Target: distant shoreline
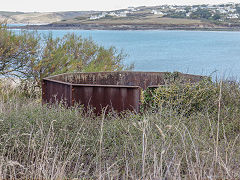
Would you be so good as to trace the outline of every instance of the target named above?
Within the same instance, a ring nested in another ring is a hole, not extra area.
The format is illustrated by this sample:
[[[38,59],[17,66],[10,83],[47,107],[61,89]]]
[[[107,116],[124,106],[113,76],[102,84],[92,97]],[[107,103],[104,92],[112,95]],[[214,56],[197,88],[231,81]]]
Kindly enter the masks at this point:
[[[183,25],[164,25],[144,24],[137,24],[139,25],[133,24],[125,24],[121,25],[111,24],[48,24],[46,25],[36,25],[16,26],[7,27],[10,29],[15,29],[36,30],[175,30],[196,31],[240,31],[240,27],[202,27],[198,25],[193,25],[189,26]]]

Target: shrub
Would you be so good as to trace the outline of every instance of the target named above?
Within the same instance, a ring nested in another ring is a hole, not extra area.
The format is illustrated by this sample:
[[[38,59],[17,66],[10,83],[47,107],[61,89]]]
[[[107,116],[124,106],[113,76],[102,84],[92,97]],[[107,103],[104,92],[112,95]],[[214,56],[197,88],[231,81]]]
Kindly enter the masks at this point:
[[[160,87],[156,89],[148,89],[144,92],[143,103],[143,108],[141,109],[150,110],[156,112],[161,111],[161,109],[169,109],[180,114],[190,118],[195,115],[201,113],[205,114],[205,113],[209,114],[209,118],[213,119],[213,121],[216,125],[219,121],[224,124],[226,131],[221,133],[221,137],[225,135],[230,136],[235,132],[240,132],[240,124],[237,119],[240,114],[240,87],[238,83],[229,81],[213,82],[208,78],[196,83],[184,83],[177,81],[173,81],[169,84]],[[229,118],[224,118],[226,116]]]
[[[109,71],[132,70],[133,65],[128,66],[123,64],[123,61],[126,55],[121,51],[119,53],[115,47],[106,48],[97,44],[91,39],[86,39],[73,34],[68,34],[61,38],[53,38],[52,33],[43,38],[36,32],[21,31],[19,34],[15,34],[11,31],[7,30],[6,25],[0,25],[0,76],[17,77],[23,80],[28,80],[36,86],[40,87],[42,78],[44,77],[61,73],[74,72],[86,72]]]
[[[200,112],[206,109],[207,107],[209,111],[213,111],[215,107],[217,107],[218,98],[219,94],[219,88],[216,84],[212,83],[209,79],[206,79],[199,82],[191,84],[192,83],[183,83],[175,82],[171,84],[157,88],[154,92],[154,99],[155,103],[159,106],[164,106],[167,104],[172,106],[172,108],[177,110],[178,111],[183,111],[188,115],[194,113]]]
[[[226,128],[225,123],[230,120],[234,120],[239,123],[240,115],[236,112],[220,115],[226,120],[220,123],[223,124],[218,127],[211,114],[205,111],[196,113],[188,117],[183,113],[174,111],[165,106],[156,113],[134,114],[130,112],[123,114],[104,114],[96,117],[89,111],[86,115],[80,108],[64,108],[64,106],[43,106],[32,99],[15,99],[13,102],[10,98],[7,102],[3,103],[0,100],[0,175],[1,179],[71,179],[75,178],[80,179],[119,179],[180,179],[184,178],[191,179],[206,179],[210,177],[213,179],[240,179],[239,173],[240,155],[239,147],[240,143],[239,135],[239,131],[233,131],[231,136],[225,136]],[[222,132],[223,136],[218,139],[217,132]]]
[[[8,31],[6,25],[0,24],[0,75],[3,76],[18,77],[20,78],[28,76],[28,73],[32,70],[31,65],[32,67],[32,62],[34,62],[37,57],[38,52],[36,51],[40,48],[39,45],[39,38],[37,34],[32,33],[28,33],[24,31],[22,31],[20,35],[15,35],[12,31]]]

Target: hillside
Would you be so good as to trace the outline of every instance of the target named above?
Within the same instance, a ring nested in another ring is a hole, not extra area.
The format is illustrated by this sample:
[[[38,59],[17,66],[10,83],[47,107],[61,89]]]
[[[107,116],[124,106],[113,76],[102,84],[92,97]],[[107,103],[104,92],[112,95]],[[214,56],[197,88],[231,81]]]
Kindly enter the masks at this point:
[[[203,22],[202,20],[196,19],[176,18],[166,17],[162,15],[164,14],[156,14],[152,13],[153,9],[155,9],[155,7],[139,7],[139,8],[116,10],[117,11],[104,12],[100,12],[93,14],[87,14],[70,19],[66,20],[59,21],[54,23],[52,23],[52,25],[71,24],[76,26],[77,24],[88,25],[95,24],[100,26],[103,25],[147,25],[151,26],[156,25],[190,25],[203,24],[205,25],[209,23]]]
[[[113,30],[138,30],[161,29],[197,30],[240,30],[240,4],[231,4],[213,5],[183,6],[172,6],[168,5],[147,7],[144,6],[140,7],[130,7],[126,9],[122,9],[113,11],[97,12],[90,14],[84,14],[75,17],[54,22],[44,26],[30,26],[26,28],[43,29],[98,29],[102,30],[106,29]]]
[[[77,11],[59,12],[32,12],[28,13],[22,12],[14,12],[0,11],[0,21],[8,20],[6,21],[9,23],[13,23],[20,24],[18,23],[27,24],[46,24],[55,22],[69,19],[74,18],[78,16],[83,16],[81,15],[96,13],[93,11]]]
[[[8,16],[15,23],[20,23],[41,24],[45,23],[48,25],[20,27],[18,28],[39,29],[98,29],[103,30],[107,29],[112,30],[137,30],[160,29],[169,29],[192,30],[233,30],[240,31],[240,4],[228,3],[230,4],[212,5],[179,6],[164,5],[148,7],[144,6],[140,7],[130,7],[126,9],[122,9],[111,11],[93,11],[71,12],[36,13],[19,13],[13,14],[2,13],[2,16]]]

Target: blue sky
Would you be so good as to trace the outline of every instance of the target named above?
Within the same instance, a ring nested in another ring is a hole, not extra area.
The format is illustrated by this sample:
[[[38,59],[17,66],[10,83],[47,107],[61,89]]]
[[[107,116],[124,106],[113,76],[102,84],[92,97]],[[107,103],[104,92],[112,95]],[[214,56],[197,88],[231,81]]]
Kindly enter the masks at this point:
[[[180,5],[185,4],[217,4],[231,2],[240,3],[240,0],[0,0],[0,11],[20,11],[31,12],[35,11],[42,12],[61,11],[82,10],[111,10],[115,9],[126,8],[130,6],[143,6],[141,5],[149,6],[153,5],[172,4],[176,4]]]

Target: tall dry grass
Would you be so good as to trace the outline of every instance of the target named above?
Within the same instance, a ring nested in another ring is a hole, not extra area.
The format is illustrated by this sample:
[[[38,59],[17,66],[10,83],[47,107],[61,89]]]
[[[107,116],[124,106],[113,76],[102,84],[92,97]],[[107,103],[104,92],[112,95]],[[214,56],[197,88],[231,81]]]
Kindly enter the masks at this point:
[[[217,96],[219,101],[216,105],[217,111],[209,111],[207,107],[187,115],[185,111],[180,111],[170,104],[166,103],[158,108],[158,112],[147,111],[142,114],[134,114],[130,112],[105,114],[96,117],[90,110],[86,114],[81,108],[75,107],[67,110],[63,105],[55,106],[43,106],[34,99],[28,98],[10,97],[7,101],[0,100],[0,179],[120,179],[240,179],[240,131],[239,127],[240,121],[239,107],[226,106],[223,96],[230,84],[221,85],[221,92],[219,91]],[[234,101],[240,97],[238,89],[228,89]]]

